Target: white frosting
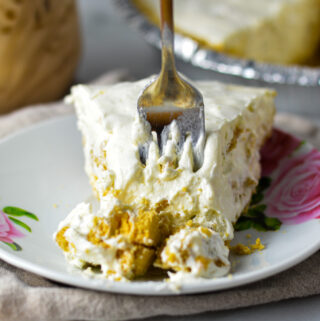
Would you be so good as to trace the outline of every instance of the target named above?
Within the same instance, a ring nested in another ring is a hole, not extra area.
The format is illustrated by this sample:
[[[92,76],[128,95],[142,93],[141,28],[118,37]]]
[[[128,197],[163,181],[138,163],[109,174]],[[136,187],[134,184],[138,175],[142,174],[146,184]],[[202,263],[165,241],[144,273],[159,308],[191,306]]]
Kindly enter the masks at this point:
[[[191,146],[190,141],[186,143],[181,154],[177,154],[175,146],[175,135],[164,150],[163,155],[159,155],[159,149],[154,136],[151,143],[146,167],[139,160],[139,145],[149,140],[152,136],[137,114],[137,96],[151,79],[145,79],[134,83],[123,83],[107,87],[86,86],[80,85],[73,87],[69,101],[75,104],[78,118],[78,124],[84,138],[85,168],[98,198],[100,199],[100,208],[97,213],[92,213],[89,204],[81,204],[59,225],[59,231],[65,226],[70,226],[65,235],[66,239],[75,245],[76,250],[66,253],[68,260],[100,264],[105,271],[112,269],[123,275],[116,262],[115,255],[118,246],[131,247],[128,242],[120,238],[105,241],[114,245],[107,249],[90,244],[86,238],[94,216],[107,218],[115,207],[129,205],[131,209],[139,208],[146,201],[151,208],[156,208],[162,202],[167,202],[168,206],[160,213],[172,215],[171,224],[176,227],[186,224],[189,220],[216,231],[212,236],[209,245],[196,233],[200,243],[204,245],[201,254],[213,256],[203,251],[213,251],[225,261],[227,253],[222,240],[233,238],[233,230],[232,226],[250,200],[260,175],[259,149],[271,129],[274,112],[273,92],[266,89],[258,89],[234,86],[213,82],[200,82],[195,85],[203,93],[205,108],[206,136],[203,165],[198,171],[194,172]],[[204,276],[209,277],[226,273],[227,269],[217,269],[212,266]],[[133,218],[136,214],[133,209],[130,214]],[[172,240],[180,238],[178,233]]]
[[[225,245],[218,233],[199,227],[197,228],[187,228],[183,229],[169,237],[163,250],[160,255],[161,263],[168,268],[174,269],[178,271],[175,275],[171,273],[171,277],[174,279],[193,278],[197,277],[212,278],[212,276],[219,277],[227,274],[230,268],[230,263],[228,259],[229,250]]]

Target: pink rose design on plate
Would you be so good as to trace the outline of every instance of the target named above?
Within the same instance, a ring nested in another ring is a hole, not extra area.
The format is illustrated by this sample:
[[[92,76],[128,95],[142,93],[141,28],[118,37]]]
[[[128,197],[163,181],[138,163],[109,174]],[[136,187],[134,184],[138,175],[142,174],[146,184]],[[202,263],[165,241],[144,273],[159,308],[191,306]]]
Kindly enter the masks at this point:
[[[280,161],[290,155],[301,143],[301,141],[294,137],[277,129],[273,129],[272,135],[266,142],[261,150],[261,155],[262,175],[265,176],[270,175],[279,165]]]
[[[22,237],[25,235],[22,233],[14,227],[13,223],[10,221],[6,214],[1,211],[0,212],[0,241],[10,243],[14,243],[13,238],[18,237]]]
[[[280,164],[277,174],[267,192],[266,197],[267,207],[266,214],[272,217],[276,217],[286,224],[298,224],[314,218],[320,218],[320,154],[315,148],[307,153],[294,158],[288,158]]]

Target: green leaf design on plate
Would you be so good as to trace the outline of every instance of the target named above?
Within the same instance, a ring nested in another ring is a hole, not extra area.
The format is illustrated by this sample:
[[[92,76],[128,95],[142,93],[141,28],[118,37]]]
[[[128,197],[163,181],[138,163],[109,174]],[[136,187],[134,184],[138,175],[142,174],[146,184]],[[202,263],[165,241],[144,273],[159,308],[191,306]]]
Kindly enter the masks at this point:
[[[243,213],[234,226],[236,231],[240,231],[248,229],[252,227],[253,228],[259,231],[275,231],[280,229],[282,222],[276,218],[268,217],[263,213],[267,207],[265,204],[260,204],[256,206],[249,208],[247,212]]]
[[[252,227],[252,220],[243,216],[238,219],[239,220],[235,223],[234,227],[236,231],[241,231],[246,230]]]
[[[20,245],[14,242],[13,243],[3,242],[5,244],[11,248],[12,250],[17,251],[21,251],[22,249]]]
[[[10,215],[15,216],[25,216],[29,218],[37,221],[39,220],[37,216],[36,215],[32,213],[17,207],[8,206],[8,207],[3,208],[3,212]]]
[[[264,195],[261,193],[257,194],[259,193],[254,193],[256,194],[253,194],[250,204],[250,205],[254,205],[259,203],[264,199]]]
[[[269,229],[274,230],[279,230],[281,226],[282,223],[281,222],[279,219],[270,217],[265,217],[264,219],[264,223]]]
[[[260,180],[255,193],[252,197],[249,208],[243,213],[235,224],[234,227],[236,231],[242,231],[251,228],[253,228],[259,231],[272,231],[279,230],[281,226],[281,221],[276,218],[267,217],[264,213],[267,208],[266,204],[261,204],[264,198],[264,191],[269,187],[271,183],[271,179],[268,177],[262,177]]]
[[[243,213],[243,217],[244,216],[252,218],[256,218],[260,217],[264,215],[264,211],[266,210],[266,205],[262,204],[260,204],[253,207],[251,207],[246,211],[248,212]]]
[[[269,177],[262,177],[259,181],[259,183],[257,187],[257,192],[255,193],[259,193],[257,194],[264,192],[271,184],[271,178]]]
[[[17,219],[10,216],[7,217],[11,220],[11,221],[27,230],[28,232],[32,232],[32,230],[28,225],[21,221]]]
[[[263,204],[261,204],[254,206],[253,209],[261,213],[262,215],[267,208],[267,205]]]
[[[254,205],[258,204],[263,201],[264,197],[264,196],[263,192],[270,186],[271,182],[271,178],[267,177],[262,177],[259,182],[258,187],[257,185],[256,191],[252,196],[252,198],[250,204],[251,206]]]
[[[259,231],[263,231],[263,232],[267,231],[267,229],[265,225],[264,226],[263,221],[260,221],[256,220],[258,221],[253,221],[252,223],[252,227],[257,230]]]

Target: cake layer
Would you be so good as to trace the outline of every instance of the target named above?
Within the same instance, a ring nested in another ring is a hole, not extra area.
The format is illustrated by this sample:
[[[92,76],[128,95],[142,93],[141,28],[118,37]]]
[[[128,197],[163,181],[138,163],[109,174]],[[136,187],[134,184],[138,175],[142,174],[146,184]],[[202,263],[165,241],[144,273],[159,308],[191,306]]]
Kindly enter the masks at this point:
[[[320,41],[320,0],[196,0],[174,0],[176,30],[215,50],[240,57],[269,62],[285,64],[304,62],[313,55]],[[159,0],[133,0],[137,7],[154,23],[159,24]]]
[[[177,152],[175,143],[179,136],[174,134],[160,156],[156,135],[151,134],[148,126],[138,117],[136,102],[140,92],[152,79],[145,79],[137,82],[128,82],[106,87],[84,86],[80,85],[73,88],[69,101],[75,104],[79,127],[82,132],[85,158],[85,168],[99,203],[99,208],[96,212],[91,210],[89,204],[83,204],[75,209],[60,225],[56,238],[69,260],[80,266],[86,264],[99,265],[106,276],[110,274],[127,278],[131,278],[144,273],[155,259],[156,252],[163,267],[182,271],[178,264],[169,264],[160,253],[168,237],[167,248],[174,244],[175,235],[185,230],[188,235],[192,225],[196,236],[209,252],[224,247],[223,241],[233,239],[233,224],[247,206],[256,187],[260,176],[259,149],[271,131],[274,113],[274,92],[266,89],[247,88],[212,82],[199,82],[195,85],[203,93],[205,109],[206,137],[204,151],[204,163],[198,171],[193,170],[193,156],[190,139],[185,143],[181,153]],[[209,277],[226,274],[228,265],[223,259],[224,265],[211,264],[220,260],[226,254],[217,254],[219,258],[208,256],[201,252],[201,256],[213,261],[209,264],[209,272],[190,269],[192,275]],[[139,145],[150,142],[148,158],[145,165],[140,162]],[[203,235],[201,228],[209,229],[210,241],[201,239]],[[126,260],[124,265],[119,249],[125,251]],[[218,246],[213,240],[220,238],[222,246]],[[185,274],[189,269],[181,269]]]

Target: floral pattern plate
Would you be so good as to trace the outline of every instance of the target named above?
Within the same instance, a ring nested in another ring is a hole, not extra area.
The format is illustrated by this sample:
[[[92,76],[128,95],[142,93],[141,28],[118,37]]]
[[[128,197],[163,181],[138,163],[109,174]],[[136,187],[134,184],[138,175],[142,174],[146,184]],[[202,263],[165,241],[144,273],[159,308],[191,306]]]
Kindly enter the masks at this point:
[[[80,133],[76,130],[76,120],[74,116],[68,116],[37,125],[0,141],[0,258],[16,266],[53,280],[71,285],[97,290],[124,293],[158,295],[167,295],[179,293],[195,293],[219,290],[234,287],[268,277],[291,267],[316,252],[320,247],[320,153],[307,143],[287,134],[275,129],[272,136],[262,150],[263,177],[247,211],[236,224],[237,231],[233,244],[241,243],[247,245],[260,238],[265,248],[250,255],[239,256],[231,255],[233,269],[229,276],[211,280],[207,279],[184,283],[179,289],[161,280],[142,280],[131,282],[112,282],[95,278],[91,278],[68,265],[52,237],[59,223],[77,203],[88,197],[92,193],[83,169],[84,165]]]

